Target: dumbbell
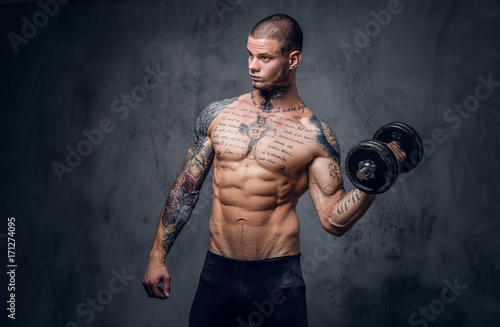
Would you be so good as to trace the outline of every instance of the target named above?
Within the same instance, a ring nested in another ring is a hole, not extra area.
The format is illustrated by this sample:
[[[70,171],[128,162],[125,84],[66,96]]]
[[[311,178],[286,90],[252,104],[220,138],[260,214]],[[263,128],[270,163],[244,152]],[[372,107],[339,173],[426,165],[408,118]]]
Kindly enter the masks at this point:
[[[355,145],[348,153],[345,160],[347,176],[356,188],[370,194],[379,194],[388,190],[397,180],[399,173],[407,173],[416,167],[421,161],[423,157],[423,144],[421,139],[417,132],[407,124],[399,122],[392,122],[385,125],[375,132],[372,140],[365,140]],[[385,143],[390,143],[395,140],[406,153],[406,159],[399,164],[394,153]]]

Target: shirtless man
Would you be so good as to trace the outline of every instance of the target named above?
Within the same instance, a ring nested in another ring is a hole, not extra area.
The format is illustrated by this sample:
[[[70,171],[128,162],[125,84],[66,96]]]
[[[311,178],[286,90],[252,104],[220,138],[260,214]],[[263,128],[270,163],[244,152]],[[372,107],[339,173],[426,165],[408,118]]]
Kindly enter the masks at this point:
[[[235,98],[214,102],[204,109],[196,120],[194,138],[185,158],[182,169],[171,189],[162,212],[143,281],[148,296],[164,299],[170,297],[170,276],[165,265],[165,260],[176,238],[188,219],[198,199],[202,184],[213,165],[213,205],[209,223],[210,245],[191,310],[189,325],[193,327],[214,326],[307,326],[305,287],[300,269],[300,251],[299,222],[296,211],[298,200],[308,189],[323,228],[333,235],[341,236],[355,224],[371,205],[375,197],[356,189],[348,193],[344,190],[340,167],[340,149],[334,133],[325,123],[317,119],[299,97],[296,85],[296,71],[301,59],[302,31],[294,19],[285,15],[273,15],[257,23],[250,33],[247,44],[249,72],[255,91]],[[251,314],[259,305],[270,299],[274,300],[272,314],[256,316]],[[396,143],[390,143],[400,163],[406,155]]]

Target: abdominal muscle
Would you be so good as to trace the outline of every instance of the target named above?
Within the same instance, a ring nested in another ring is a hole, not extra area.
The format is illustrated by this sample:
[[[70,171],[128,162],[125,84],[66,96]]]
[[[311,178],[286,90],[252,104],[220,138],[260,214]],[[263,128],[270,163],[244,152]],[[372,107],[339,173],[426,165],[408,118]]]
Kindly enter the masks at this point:
[[[210,251],[226,257],[243,260],[258,260],[298,254],[300,250],[299,223],[295,208],[300,195],[296,193],[297,183],[301,178],[293,179],[288,176],[272,173],[265,169],[259,170],[254,166],[250,170],[241,165],[234,169],[230,167],[214,167],[213,194],[213,203],[210,221]]]

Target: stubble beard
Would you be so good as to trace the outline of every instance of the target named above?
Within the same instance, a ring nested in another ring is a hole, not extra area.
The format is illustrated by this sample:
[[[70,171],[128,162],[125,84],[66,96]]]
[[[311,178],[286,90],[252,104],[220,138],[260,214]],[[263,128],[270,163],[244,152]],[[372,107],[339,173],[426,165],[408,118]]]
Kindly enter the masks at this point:
[[[287,72],[286,65],[283,65],[278,76],[274,79],[270,81],[267,85],[258,86],[257,83],[259,82],[252,81],[252,85],[255,89],[259,91],[259,93],[264,99],[268,101],[274,99],[280,99],[285,97],[289,90],[290,86],[287,82],[287,76],[288,78]]]

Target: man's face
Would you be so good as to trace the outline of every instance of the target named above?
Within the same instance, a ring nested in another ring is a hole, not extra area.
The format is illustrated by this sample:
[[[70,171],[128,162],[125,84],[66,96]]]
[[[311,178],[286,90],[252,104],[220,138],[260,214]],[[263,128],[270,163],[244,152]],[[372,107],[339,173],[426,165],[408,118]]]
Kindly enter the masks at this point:
[[[289,84],[288,78],[287,59],[280,51],[281,47],[280,43],[276,40],[272,39],[255,39],[249,36],[247,44],[247,48],[249,55],[248,63],[249,69],[249,73],[252,79],[252,85],[255,89],[262,90],[269,89],[276,86],[281,86]]]

